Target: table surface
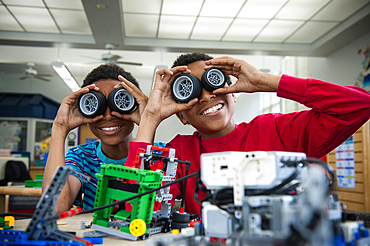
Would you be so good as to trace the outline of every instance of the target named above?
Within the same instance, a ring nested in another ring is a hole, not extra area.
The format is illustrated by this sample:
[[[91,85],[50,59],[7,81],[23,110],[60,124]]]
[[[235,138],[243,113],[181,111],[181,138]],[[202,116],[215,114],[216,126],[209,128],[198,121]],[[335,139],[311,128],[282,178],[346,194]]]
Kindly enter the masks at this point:
[[[81,230],[81,221],[85,221],[85,225],[90,225],[93,218],[92,213],[77,215],[60,220],[57,222],[65,222],[65,225],[58,225],[58,229],[64,231],[71,231],[76,232],[76,236],[80,237],[84,237],[83,234],[88,231],[92,231],[92,229]],[[153,245],[151,242],[157,238],[163,236],[170,235],[170,233],[161,233],[152,235],[150,239],[133,241],[118,237],[117,236],[109,235],[107,237],[103,237],[103,245],[113,245],[111,246],[120,245]],[[22,220],[15,220],[14,226],[11,230],[20,230],[25,231],[29,224],[31,219],[26,219]]]
[[[0,186],[0,194],[3,195],[11,195],[28,196],[41,197],[42,193],[42,192],[41,188],[37,188],[20,186]]]

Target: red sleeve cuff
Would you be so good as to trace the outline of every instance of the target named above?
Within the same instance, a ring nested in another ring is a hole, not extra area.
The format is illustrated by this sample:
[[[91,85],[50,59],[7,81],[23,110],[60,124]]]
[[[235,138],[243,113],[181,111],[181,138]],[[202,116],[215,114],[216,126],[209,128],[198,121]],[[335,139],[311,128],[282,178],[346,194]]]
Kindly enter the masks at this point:
[[[293,100],[300,103],[304,103],[304,101],[307,91],[308,83],[309,79],[308,79],[299,78],[283,74],[280,80],[277,92],[277,96],[288,99]]]

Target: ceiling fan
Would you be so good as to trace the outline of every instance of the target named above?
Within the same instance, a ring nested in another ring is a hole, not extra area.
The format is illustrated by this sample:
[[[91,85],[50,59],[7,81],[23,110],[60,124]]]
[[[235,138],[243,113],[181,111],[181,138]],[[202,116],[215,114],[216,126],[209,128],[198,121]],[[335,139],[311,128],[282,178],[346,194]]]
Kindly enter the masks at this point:
[[[114,46],[113,44],[106,44],[105,47],[108,51],[108,53],[103,53],[100,59],[102,62],[107,63],[119,64],[132,65],[141,66],[144,64],[140,63],[124,61],[120,61],[119,59],[123,57],[122,56],[114,54],[111,53],[111,50],[113,50]],[[90,56],[89,58],[91,58]]]
[[[34,63],[30,62],[27,63],[28,68],[26,68],[22,73],[26,75],[18,79],[21,80],[23,80],[29,78],[33,78],[41,80],[48,82],[51,80],[44,77],[50,77],[53,75],[49,74],[39,74],[38,71],[33,68],[35,65]]]

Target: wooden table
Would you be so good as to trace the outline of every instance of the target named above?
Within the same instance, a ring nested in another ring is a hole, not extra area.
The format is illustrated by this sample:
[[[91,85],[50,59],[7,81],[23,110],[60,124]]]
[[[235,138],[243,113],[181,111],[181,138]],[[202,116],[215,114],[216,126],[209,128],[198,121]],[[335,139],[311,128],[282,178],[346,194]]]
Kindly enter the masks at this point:
[[[80,237],[84,237],[83,234],[88,231],[92,231],[92,229],[81,230],[81,221],[85,221],[85,225],[90,225],[93,218],[91,213],[89,214],[85,214],[77,215],[60,220],[57,222],[65,222],[65,225],[58,225],[58,229],[64,231],[72,231],[76,232],[76,236]],[[157,237],[165,236],[171,233],[164,234],[163,232],[158,234],[152,235],[151,239],[133,241],[125,239],[115,236],[109,235],[103,238],[103,245],[142,245],[152,245],[151,241]],[[26,230],[29,224],[30,219],[26,219],[22,220],[16,220],[13,230]]]
[[[4,213],[5,209],[5,196],[8,195],[27,196],[37,197],[41,197],[42,193],[41,188],[36,188],[20,186],[0,186],[0,213]]]

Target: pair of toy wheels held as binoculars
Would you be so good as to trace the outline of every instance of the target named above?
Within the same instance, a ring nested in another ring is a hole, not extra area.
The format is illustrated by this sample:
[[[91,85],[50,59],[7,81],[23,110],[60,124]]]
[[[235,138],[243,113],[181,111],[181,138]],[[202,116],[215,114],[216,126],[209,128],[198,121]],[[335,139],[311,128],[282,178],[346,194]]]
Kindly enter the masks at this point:
[[[224,73],[220,69],[214,68],[209,68],[202,74],[201,80],[197,77],[191,74],[184,73],[177,76],[171,86],[172,95],[177,102],[185,103],[195,98],[199,98],[202,93],[202,87],[208,91],[212,92],[214,90],[224,87],[226,80]]]
[[[105,113],[108,104],[111,111],[115,111],[124,114],[129,114],[135,110],[137,106],[137,103],[135,99],[126,89],[122,88],[118,88],[110,93],[107,100],[104,94],[98,91],[90,91],[82,95],[79,99],[79,104],[78,102],[79,109],[82,115],[89,118],[92,118]]]
[[[82,115],[86,117],[92,118],[104,113],[108,104],[111,111],[115,111],[124,114],[129,114],[135,110],[138,104],[133,96],[124,88],[118,88],[111,92],[107,100],[101,92],[95,91],[90,91],[82,95],[79,100],[79,109]],[[202,91],[202,87],[211,92],[216,89],[224,87],[226,81],[225,76],[222,71],[216,68],[211,68],[205,71],[201,79],[193,75],[184,73],[177,76],[172,84],[171,89],[174,100],[181,103],[185,103],[195,98],[200,98]]]

